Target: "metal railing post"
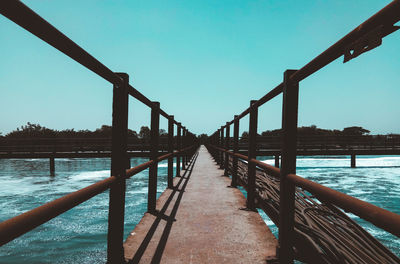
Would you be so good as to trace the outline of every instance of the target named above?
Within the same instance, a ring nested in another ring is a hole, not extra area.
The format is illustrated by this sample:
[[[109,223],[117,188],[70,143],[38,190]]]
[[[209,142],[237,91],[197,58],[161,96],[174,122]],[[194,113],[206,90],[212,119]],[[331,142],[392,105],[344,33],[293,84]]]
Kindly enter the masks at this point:
[[[160,102],[153,102],[153,106],[151,110],[151,119],[150,142],[151,147],[150,158],[151,160],[155,160],[158,158],[159,138],[159,128],[160,106]],[[157,183],[158,167],[158,162],[154,162],[149,168],[148,196],[148,212],[152,213],[155,212],[156,208]]]
[[[185,148],[186,146],[186,129],[187,128],[183,127],[182,136],[182,148]],[[186,168],[186,153],[183,153],[182,158],[182,170],[185,170]]]
[[[275,162],[274,166],[277,168],[281,167],[279,166],[280,160],[280,158],[279,154],[276,154],[275,157]]]
[[[49,159],[50,173],[51,176],[53,176],[55,175],[55,160],[54,155],[53,153]]]
[[[122,86],[114,84],[113,90],[112,135],[111,171],[111,175],[117,177],[118,180],[110,187],[109,196],[109,209],[107,243],[107,263],[124,263],[123,235],[124,227],[125,193],[126,187],[125,178],[126,174],[125,170],[126,168],[127,152],[126,154],[127,146],[128,112],[128,94],[129,76],[125,73],[117,73],[123,80]]]
[[[351,156],[351,168],[356,168],[356,157],[355,153],[352,153]]]
[[[229,122],[226,122],[226,128],[225,145],[225,149],[229,150],[230,131],[230,129]],[[224,174],[225,176],[229,176],[229,156],[226,152],[225,155],[225,165]]]
[[[181,123],[178,123],[177,130],[177,148],[179,152],[181,149]],[[177,155],[176,158],[176,177],[180,177],[180,172],[181,160],[180,155]]]
[[[225,127],[221,126],[220,133],[220,143],[219,147],[222,148],[224,148],[224,128]],[[224,166],[224,152],[222,151],[220,151],[220,168],[221,170]]]
[[[294,212],[295,186],[287,178],[287,174],[296,174],[296,155],[297,133],[298,107],[298,81],[296,84],[289,79],[291,75],[297,71],[294,70],[286,70],[284,74],[283,100],[282,123],[282,137],[280,186],[279,239],[279,244],[280,246],[278,255],[280,263],[293,263],[294,254],[293,251],[294,229]]]
[[[239,149],[238,145],[239,141],[239,120],[237,115],[235,115],[234,118],[234,122],[233,141],[233,151],[234,153],[238,153]],[[231,186],[233,187],[237,187],[237,183],[238,163],[238,159],[235,155],[233,158],[233,166],[232,177]]]
[[[216,140],[215,144],[216,146],[220,146],[221,137],[221,133],[219,128],[216,132]],[[220,152],[222,151],[217,151],[219,150],[215,151],[216,153],[216,160],[217,164],[220,164],[221,160],[220,159],[221,155]]]
[[[258,101],[254,100],[250,100],[250,104],[249,130],[248,155],[249,160],[256,158],[256,144],[257,134],[258,112],[258,107],[254,104]],[[255,203],[255,187],[256,171],[256,167],[254,163],[248,162],[248,175],[247,198],[247,208],[251,210],[256,210]]]
[[[214,136],[213,145],[217,146],[219,141],[219,130],[217,130],[214,134]],[[218,165],[218,158],[219,152],[217,150],[213,149],[212,150],[214,154],[214,159]]]
[[[186,129],[185,134],[185,147],[189,147],[191,145],[189,141],[190,135],[190,133],[188,129]],[[190,157],[189,156],[189,152],[186,152],[185,155],[185,165],[186,167],[189,162]]]
[[[168,120],[168,152],[171,153],[174,151],[173,145],[174,141],[173,139],[174,135],[174,117],[175,116],[171,115]],[[168,184],[168,188],[173,188],[173,157],[169,157],[168,160],[168,178],[167,180]]]
[[[192,144],[195,142],[192,143],[190,139],[191,138],[191,134],[189,130],[187,128],[186,133],[187,133],[186,136],[186,146],[188,147]],[[186,165],[188,165],[190,160],[190,156],[189,152],[186,152]]]

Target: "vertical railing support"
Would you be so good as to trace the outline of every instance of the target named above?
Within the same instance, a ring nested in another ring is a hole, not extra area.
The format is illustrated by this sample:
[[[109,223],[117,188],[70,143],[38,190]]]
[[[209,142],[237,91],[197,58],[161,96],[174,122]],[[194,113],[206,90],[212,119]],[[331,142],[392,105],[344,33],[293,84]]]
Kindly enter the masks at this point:
[[[187,128],[186,133],[186,147],[188,147],[193,144],[190,139],[191,138],[191,134],[189,130]],[[188,166],[190,159],[190,155],[189,153],[191,152],[186,152],[186,166]]]
[[[238,153],[239,149],[238,147],[239,139],[239,120],[237,115],[235,115],[234,118],[234,122],[233,141],[233,151],[234,153]],[[231,186],[233,187],[237,187],[237,183],[238,165],[238,159],[235,155],[233,158],[233,166]]]
[[[190,133],[188,129],[186,129],[185,132],[185,148],[190,146],[191,145],[189,141]],[[187,166],[189,162],[190,157],[189,156],[189,152],[185,152],[185,166]]]
[[[219,128],[216,133],[216,143],[215,145],[220,147],[221,141],[221,132]],[[221,159],[221,151],[216,151],[216,158],[217,164],[220,164],[221,160],[220,157]]]
[[[225,144],[225,149],[229,150],[229,146],[230,142],[229,143],[230,137],[230,129],[229,122],[226,122],[226,127]],[[226,152],[225,154],[225,158],[224,173],[225,176],[229,176],[229,156]]]
[[[351,155],[351,168],[356,168],[356,156],[353,152]]]
[[[118,180],[111,186],[109,193],[109,205],[107,254],[107,263],[124,263],[123,235],[124,227],[125,192],[126,186],[125,179],[126,175],[127,145],[128,113],[128,94],[129,76],[125,73],[117,73],[122,79],[122,84],[114,84],[113,90],[112,135],[111,171],[111,175],[117,177]]]
[[[217,138],[219,138],[218,129],[214,134],[213,138],[211,142],[211,144],[217,146],[218,144],[219,139]],[[214,149],[212,149],[213,154],[214,158],[214,159],[217,163],[218,165],[218,151],[217,151]]]
[[[182,136],[182,148],[185,148],[186,146],[186,129],[187,128],[183,127]],[[186,153],[183,153],[182,158],[182,170],[185,170],[186,168]]]
[[[127,169],[131,168],[131,159],[128,155],[127,157],[126,166]]]
[[[255,106],[256,100],[251,100],[250,103],[249,131],[248,154],[249,161],[256,158],[256,144],[257,134],[258,112],[258,106]],[[251,210],[256,210],[255,201],[255,191],[256,167],[254,163],[248,161],[248,173],[247,204],[247,208]]]
[[[54,155],[53,153],[49,159],[50,173],[51,176],[53,176],[55,175],[55,160]]]
[[[175,116],[171,115],[168,120],[168,152],[171,153],[174,151],[173,145],[174,129],[174,117]],[[168,188],[172,189],[173,187],[173,161],[174,157],[170,157],[169,159],[168,157],[168,178],[167,180]]]
[[[181,128],[181,123],[178,123],[177,130],[177,147],[178,151],[180,151],[182,146],[181,145],[181,132],[182,126]],[[177,155],[176,158],[176,177],[180,177],[180,172],[181,160],[180,155]]]
[[[298,120],[298,83],[290,81],[290,77],[296,70],[286,70],[284,76],[282,122],[282,138],[280,187],[280,197],[279,244],[280,246],[278,255],[280,263],[293,263],[294,254],[293,253],[294,227],[294,220],[295,186],[287,179],[287,175],[296,173],[297,122]]]
[[[152,160],[157,160],[158,156],[159,140],[159,128],[160,106],[160,102],[153,102],[153,106],[151,110],[151,119],[150,142],[151,147],[150,158]],[[154,162],[154,163],[150,165],[149,170],[148,194],[148,212],[153,213],[155,212],[156,208],[157,183],[158,167],[158,162]]]
[[[275,167],[277,168],[281,167],[279,165],[280,161],[280,157],[279,154],[276,154],[275,157]]]
[[[224,128],[225,127],[221,126],[220,133],[220,146],[218,147],[223,148],[224,148]],[[220,153],[220,168],[221,170],[224,166],[224,153],[222,150]]]

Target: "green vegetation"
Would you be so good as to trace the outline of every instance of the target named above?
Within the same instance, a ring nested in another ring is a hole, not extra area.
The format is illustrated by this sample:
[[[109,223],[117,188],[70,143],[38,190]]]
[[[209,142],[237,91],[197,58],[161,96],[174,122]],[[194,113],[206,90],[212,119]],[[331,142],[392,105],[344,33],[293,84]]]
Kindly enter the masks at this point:
[[[111,138],[112,130],[111,126],[103,125],[99,128],[93,131],[87,130],[81,130],[75,131],[74,129],[56,130],[50,129],[42,126],[38,124],[34,124],[29,122],[27,124],[3,136],[2,137],[0,133],[0,137],[9,138],[90,138]],[[139,135],[136,131],[128,129],[128,136],[132,138],[145,139],[150,138],[150,129],[146,126],[142,126],[140,130]],[[168,133],[163,129],[160,129],[160,135],[164,136]]]
[[[331,130],[319,128],[314,125],[310,125],[312,126],[307,126],[299,127],[298,130],[298,136],[362,136],[367,135],[371,132],[368,130],[357,126],[347,127],[342,130]],[[261,136],[279,136],[281,132],[281,129],[277,129],[275,130],[267,130],[261,133]],[[248,137],[248,132],[243,132],[241,136],[245,138]]]
[[[87,130],[80,130],[76,131],[73,129],[55,130],[41,126],[41,125],[28,122],[27,124],[3,136],[0,132],[0,137],[5,138],[90,138],[111,138],[112,129],[111,126],[103,125],[99,128],[93,131]],[[365,136],[372,137],[370,131],[362,127],[356,126],[347,127],[342,130],[332,130],[319,128],[315,125],[298,127],[298,137],[307,136]],[[128,129],[128,136],[132,138],[143,139],[150,139],[150,128],[146,126],[141,126],[139,133],[133,130]],[[267,130],[260,133],[259,136],[278,136],[282,133],[280,128],[275,130]],[[200,142],[205,142],[208,137],[207,133],[198,135]],[[163,129],[159,129],[160,136],[166,136],[169,134]],[[240,136],[244,139],[248,138],[248,132],[246,131]],[[391,136],[399,136],[396,134],[391,134]],[[376,137],[380,135],[375,135],[373,137]]]

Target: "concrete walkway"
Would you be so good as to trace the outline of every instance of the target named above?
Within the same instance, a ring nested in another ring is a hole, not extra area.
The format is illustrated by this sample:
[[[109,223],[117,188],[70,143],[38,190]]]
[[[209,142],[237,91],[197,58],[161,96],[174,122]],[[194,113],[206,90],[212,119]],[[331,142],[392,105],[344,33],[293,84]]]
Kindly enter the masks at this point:
[[[130,263],[243,263],[266,263],[267,258],[275,256],[277,241],[263,221],[258,213],[238,209],[245,207],[246,199],[238,189],[226,187],[230,184],[230,179],[223,176],[223,170],[220,170],[205,147],[201,146],[197,157],[187,170],[183,172],[183,177],[174,178],[174,190],[168,189],[160,196],[157,202],[158,213],[154,215],[146,213],[140,222],[131,233],[124,244],[126,260]]]

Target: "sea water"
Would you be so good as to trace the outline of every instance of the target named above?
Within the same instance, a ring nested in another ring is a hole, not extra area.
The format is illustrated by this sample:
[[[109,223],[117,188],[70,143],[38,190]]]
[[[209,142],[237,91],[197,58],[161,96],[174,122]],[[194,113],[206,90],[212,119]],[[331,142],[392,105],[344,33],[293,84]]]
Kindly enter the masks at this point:
[[[107,229],[109,192],[105,191],[89,200],[12,241],[0,248],[0,263],[105,263],[106,259]],[[55,159],[55,176],[49,176],[49,159],[10,159],[0,160],[0,222],[8,219],[72,192],[88,186],[110,176],[110,158],[91,158],[89,159]],[[125,239],[144,215],[147,207],[148,169],[127,180],[124,235]],[[157,197],[167,188],[167,165],[165,161],[158,165],[158,176]],[[148,161],[146,158],[131,158],[132,167]]]
[[[105,263],[106,255],[108,204],[109,195],[106,191],[27,233],[0,248],[0,263]],[[10,159],[0,160],[0,221],[3,221],[103,179],[109,177],[110,160],[105,158],[89,159],[56,159],[56,172],[54,177],[49,175],[49,159]],[[353,196],[396,213],[400,215],[400,156],[357,156],[357,168],[350,168],[350,158],[343,156],[334,157],[299,157],[297,161],[297,174],[326,186]],[[125,225],[124,233],[125,239],[140,220],[147,208],[148,169],[127,180]],[[353,215],[349,215],[396,254],[400,256],[400,242],[398,238]],[[167,165],[165,161],[160,163],[158,169],[159,173],[157,191],[158,196],[163,192],[167,185]],[[147,158],[131,158],[131,167],[147,162]],[[277,236],[277,231],[271,220],[267,216],[263,215],[265,221]],[[269,164],[274,164],[273,157],[257,157]]]

